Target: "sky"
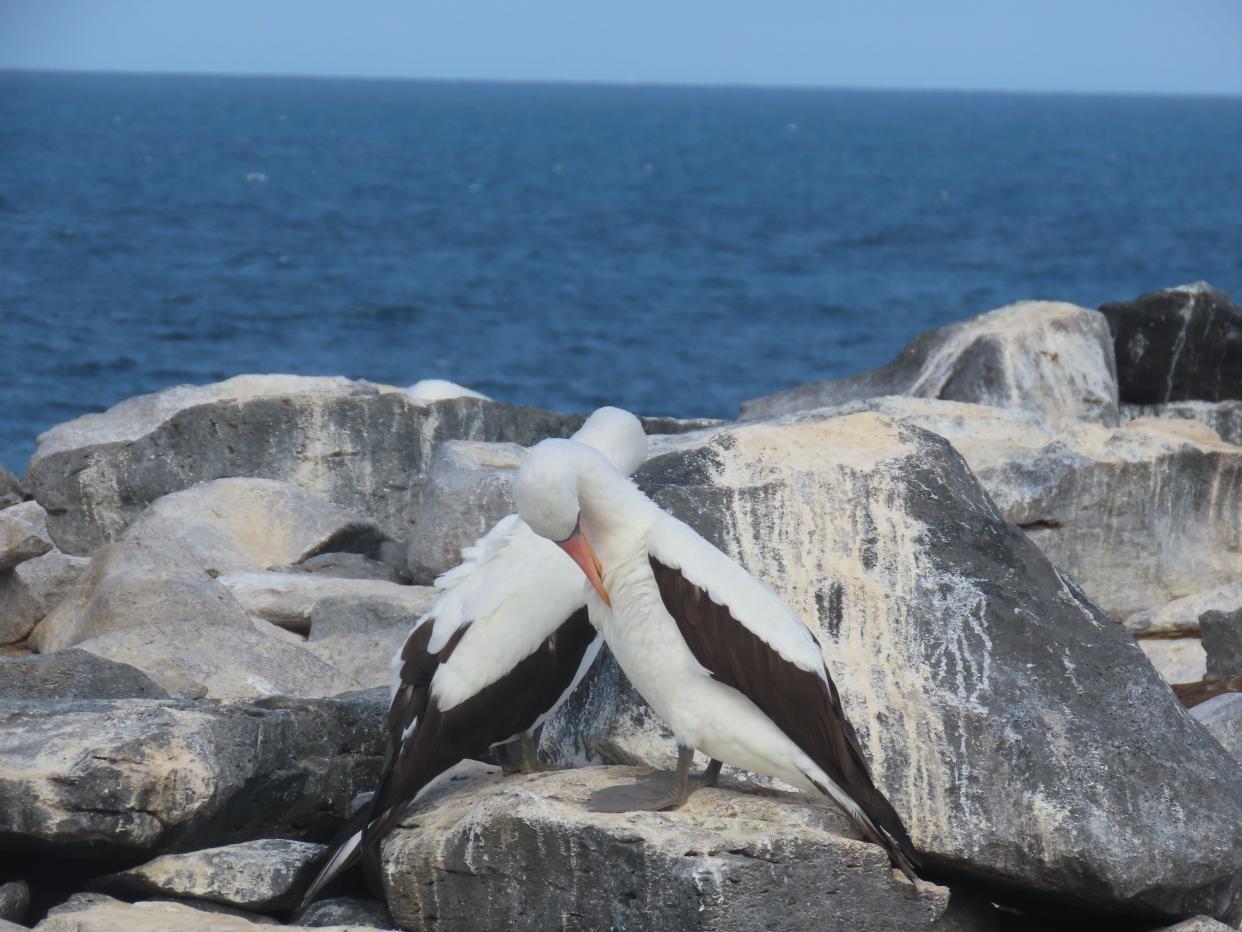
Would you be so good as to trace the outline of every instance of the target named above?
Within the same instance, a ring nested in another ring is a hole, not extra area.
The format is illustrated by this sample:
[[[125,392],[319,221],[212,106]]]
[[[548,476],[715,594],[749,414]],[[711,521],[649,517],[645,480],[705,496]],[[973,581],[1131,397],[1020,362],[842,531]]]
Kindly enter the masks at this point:
[[[0,69],[29,69],[321,75],[460,79],[1183,93],[1242,94],[1242,0],[761,0],[393,0],[0,0]]]

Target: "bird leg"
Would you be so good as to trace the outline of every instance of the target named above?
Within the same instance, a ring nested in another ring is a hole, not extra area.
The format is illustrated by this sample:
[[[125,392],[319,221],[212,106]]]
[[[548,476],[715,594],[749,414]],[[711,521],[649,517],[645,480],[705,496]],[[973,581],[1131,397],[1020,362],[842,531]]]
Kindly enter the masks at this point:
[[[588,810],[596,812],[659,811],[677,808],[684,804],[692,791],[689,779],[689,772],[694,752],[690,747],[678,745],[678,766],[670,781],[661,773],[639,778],[637,783],[618,785],[597,790],[589,797]]]
[[[702,776],[702,786],[709,788],[717,786],[718,780],[722,766],[722,762],[713,758],[711,759]]]
[[[556,766],[544,764],[539,760],[536,744],[529,732],[523,732],[518,738],[498,747],[497,757],[501,759],[502,772],[507,776],[518,773],[527,774],[562,769]]]

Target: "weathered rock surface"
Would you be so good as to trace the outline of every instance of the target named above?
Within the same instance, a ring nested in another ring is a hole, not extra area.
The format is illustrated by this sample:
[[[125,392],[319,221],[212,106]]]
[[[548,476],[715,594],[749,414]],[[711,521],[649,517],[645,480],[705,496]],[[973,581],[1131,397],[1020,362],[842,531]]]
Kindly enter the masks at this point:
[[[1200,425],[1185,420],[1133,421],[1118,430],[1081,422],[1056,430],[1026,412],[914,398],[884,398],[845,406],[833,413],[873,410],[946,437],[965,458],[1007,521],[1021,526],[1052,562],[1064,570],[1115,620],[1242,579],[1242,449],[1224,443]]]
[[[393,655],[401,648],[415,622],[433,603],[439,591],[418,586],[422,591],[418,614],[414,614],[401,604],[381,599],[361,600],[350,597],[329,597],[318,602],[311,611],[310,632],[304,648],[358,682],[362,688],[388,687],[390,680],[390,662]]]
[[[1206,656],[1200,639],[1195,637],[1183,638],[1142,638],[1137,642],[1160,675],[1170,684],[1183,684],[1196,682],[1204,679],[1206,675]]]
[[[40,700],[141,698],[152,699],[168,698],[168,694],[145,673],[126,663],[110,660],[75,648],[47,655],[30,655],[10,658],[0,657],[0,702]]]
[[[316,901],[298,918],[297,925],[303,927],[347,926],[353,928],[391,930],[395,928],[391,915],[383,901],[351,897],[339,897]]]
[[[1122,404],[1120,410],[1122,422],[1146,417],[1194,420],[1208,427],[1224,441],[1236,445],[1242,445],[1242,401],[1232,400],[1216,402],[1192,401],[1171,402],[1167,404],[1139,405]]]
[[[29,636],[31,645],[45,654],[125,629],[155,623],[191,628],[254,630],[247,613],[231,594],[196,563],[193,553],[172,540],[132,540],[103,546],[60,604],[43,619]]]
[[[1104,304],[1100,309],[1111,330],[1116,349],[1116,364],[1121,401],[1138,404],[1152,404],[1191,399],[1209,401],[1242,398],[1242,310],[1232,304],[1228,296],[1203,282],[1147,294],[1132,301]]]
[[[486,533],[500,519],[514,511],[510,483],[525,454],[525,448],[516,444],[449,441],[439,447],[413,508],[413,518],[408,557],[409,572],[415,581],[429,585],[438,575],[461,563],[461,551]]]
[[[47,918],[34,928],[43,932],[248,932],[272,929],[270,921],[259,917],[253,921],[223,907],[205,903],[194,906],[185,903],[162,900],[127,903],[102,894],[76,894],[65,903],[51,910]],[[336,926],[334,932],[350,932],[346,926]]]
[[[387,702],[386,692],[377,691],[332,699],[170,702],[139,700],[5,703],[0,709],[0,841],[9,850],[39,847],[68,855],[153,854],[265,837],[326,839],[346,814],[350,798],[376,780],[382,752],[381,726]]]
[[[25,918],[30,902],[30,886],[25,880],[16,880],[0,884],[0,920],[16,923],[22,922]]]
[[[1232,583],[1179,598],[1157,608],[1135,613],[1126,619],[1125,624],[1136,636],[1155,637],[1196,636],[1200,634],[1200,618],[1210,612],[1222,612],[1227,613],[1242,610],[1242,583]]]
[[[311,698],[331,696],[361,688],[357,680],[299,645],[252,630],[177,623],[136,626],[79,642],[77,649],[111,660],[128,663],[145,673],[169,695],[180,698],[253,698],[278,695]]]
[[[229,478],[208,482],[160,498],[138,517],[123,534],[125,540],[142,541],[153,546],[170,541],[183,547],[197,565],[215,574],[238,572],[296,563],[324,552],[343,551],[374,555],[387,538],[371,520],[337,507],[289,483],[267,479]]]
[[[319,575],[327,577],[351,579],[371,579],[397,583],[409,583],[409,576],[386,562],[356,553],[323,553],[284,567],[271,567],[273,571],[280,572]]]
[[[1113,424],[1118,418],[1118,393],[1111,340],[1106,323],[1090,310],[1059,302],[1029,301],[1008,305],[992,312],[914,337],[889,365],[842,379],[812,383],[743,403],[740,416],[744,420],[761,419],[887,395],[908,395],[1031,410],[1055,425],[1078,418]]]
[[[49,552],[53,545],[48,536],[45,511],[36,502],[24,502],[0,510],[0,573],[11,569],[26,561],[31,560]]]
[[[64,598],[90,562],[87,558],[70,557],[55,549],[44,555],[20,564],[9,571],[0,573],[0,645],[13,644],[25,639],[37,624]]]
[[[568,436],[584,418],[463,396],[434,402],[415,401],[401,389],[338,378],[311,378],[282,375],[248,375],[205,386],[183,386],[128,400],[108,410],[62,424],[42,435],[28,473],[33,492],[48,511],[52,538],[66,553],[83,554],[121,534],[126,526],[154,500],[204,481],[231,476],[251,476],[289,481],[339,506],[375,519],[389,536],[404,539],[410,493],[417,487],[436,447],[446,438],[509,441],[529,445],[550,435]]]
[[[1230,692],[1210,699],[1193,707],[1190,712],[1235,759],[1242,763],[1242,693]]]
[[[871,413],[820,420],[743,426],[718,431],[693,448],[647,462],[638,480],[656,499],[777,589],[816,632],[879,781],[904,817],[917,847],[936,863],[1082,904],[1154,915],[1234,914],[1238,906],[1242,843],[1242,809],[1234,763],[1193,724],[1126,631],[1108,618],[1017,529],[1005,522],[956,452],[942,438]]]
[[[25,500],[25,492],[20,479],[7,469],[0,465],[0,510],[19,503]]]
[[[1210,917],[1204,916],[1196,916],[1173,925],[1164,927],[1156,932],[1234,932],[1234,927],[1218,921]]]
[[[439,591],[429,587],[400,585],[379,580],[334,578],[315,574],[267,573],[243,573],[221,576],[218,580],[249,613],[286,629],[305,634],[309,633],[316,606],[329,599],[336,615],[352,615],[363,629],[373,628],[375,619],[387,619],[386,623],[399,624],[411,623],[430,607]],[[334,633],[342,633],[347,626],[343,620]]]
[[[1207,611],[1200,619],[1202,647],[1206,656],[1206,677],[1211,678],[1222,678],[1242,674],[1242,607],[1231,612]]]
[[[592,791],[636,776],[631,768],[590,768],[503,779],[481,767],[464,769],[425,794],[383,845],[382,863],[388,904],[397,923],[408,928],[477,929],[684,929],[749,930],[779,926],[787,930],[930,930],[947,905],[948,890],[928,884],[919,892],[892,871],[881,848],[857,840],[834,809],[797,794],[752,794],[725,788],[699,791],[677,812],[609,815],[588,812],[586,803]],[[774,911],[774,890],[779,890],[779,917]],[[538,865],[539,882],[532,882],[532,865]]]
[[[262,839],[179,854],[164,855],[137,867],[101,878],[95,884],[102,891],[134,895],[159,895],[204,900],[261,912],[273,912],[292,908],[318,869],[318,861],[327,849],[324,845],[287,839]]]

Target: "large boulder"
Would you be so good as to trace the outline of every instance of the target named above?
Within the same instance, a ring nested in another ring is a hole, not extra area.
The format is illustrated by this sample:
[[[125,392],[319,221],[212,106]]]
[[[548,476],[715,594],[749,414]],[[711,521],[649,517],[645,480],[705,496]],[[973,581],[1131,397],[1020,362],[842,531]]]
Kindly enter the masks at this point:
[[[42,619],[63,600],[89,564],[89,559],[65,555],[56,548],[44,555],[21,563],[8,572],[0,573],[0,645],[13,644],[24,640]]]
[[[167,692],[143,672],[127,663],[110,660],[86,651],[74,648],[47,655],[30,655],[15,657],[0,657],[0,702],[67,699],[168,698]]]
[[[51,429],[41,436],[28,475],[34,496],[50,513],[49,526],[53,539],[66,553],[83,554],[116,537],[147,505],[162,496],[208,480],[236,475],[286,480],[337,505],[375,519],[389,536],[405,539],[410,492],[417,487],[437,445],[447,438],[510,441],[528,445],[548,436],[566,436],[580,425],[583,417],[515,406],[480,398],[460,397],[428,402],[414,400],[400,389],[344,379],[273,375],[248,375],[205,386],[182,386],[127,400],[102,413],[84,416]]]
[[[4,703],[0,709],[0,836],[7,850],[48,849],[66,856],[152,854],[265,837],[325,840],[348,813],[349,800],[376,780],[383,746],[382,721],[388,698],[382,691],[320,700],[196,701],[114,700]]]
[[[41,506],[34,502],[25,502],[0,510],[0,573],[12,569],[20,564],[48,553],[53,545],[48,536],[46,514]]]
[[[40,932],[270,932],[272,921],[261,916],[248,917],[227,907],[214,905],[206,901],[178,902],[163,899],[128,903],[103,894],[85,893],[76,895],[50,911],[47,917],[35,927]],[[330,932],[352,932],[347,926],[331,927]]]
[[[816,382],[743,403],[740,413],[743,420],[761,419],[887,395],[909,395],[1031,410],[1056,424],[1079,418],[1115,424],[1118,414],[1118,394],[1111,339],[1105,322],[1095,312],[1062,302],[1029,301],[1012,304],[974,318],[915,336],[889,365],[841,379]]]
[[[36,627],[28,640],[37,651],[52,652],[120,630],[155,623],[178,626],[254,630],[249,616],[233,596],[198,564],[194,553],[174,540],[125,541],[103,546],[96,553],[89,566],[61,602]]]
[[[1242,862],[1242,799],[1233,762],[1186,714],[1125,629],[1115,624],[1017,528],[1006,522],[958,453],[941,437],[870,412],[840,417],[743,426],[718,431],[691,448],[648,461],[638,482],[660,503],[777,589],[816,633],[875,773],[931,864],[1098,909],[1177,917],[1203,912],[1226,917],[1238,913]]]
[[[396,922],[406,928],[544,930],[549,928],[656,930],[848,930],[852,931],[932,929],[947,905],[948,890],[928,884],[918,891],[892,870],[881,848],[861,842],[832,808],[797,794],[758,795],[725,788],[700,790],[676,813],[598,814],[586,809],[592,791],[636,777],[633,768],[589,768],[504,779],[477,766],[427,791],[382,845],[382,864],[388,905]]]
[[[287,482],[249,478],[227,478],[208,482],[159,498],[127,528],[122,538],[154,545],[164,541],[177,544],[189,553],[195,564],[215,574],[244,571],[296,563],[322,553],[345,551],[375,556],[387,537],[372,521],[338,507]]]
[[[326,849],[324,845],[287,839],[261,839],[178,854],[167,854],[133,868],[100,878],[94,885],[97,889],[130,895],[167,896],[208,901],[260,912],[274,912],[292,908],[317,871]]]
[[[1103,304],[1100,309],[1108,323],[1116,349],[1116,366],[1121,400],[1128,403],[1151,404],[1185,400],[1217,401],[1242,399],[1242,311],[1223,293],[1202,282],[1143,295],[1135,300]]]

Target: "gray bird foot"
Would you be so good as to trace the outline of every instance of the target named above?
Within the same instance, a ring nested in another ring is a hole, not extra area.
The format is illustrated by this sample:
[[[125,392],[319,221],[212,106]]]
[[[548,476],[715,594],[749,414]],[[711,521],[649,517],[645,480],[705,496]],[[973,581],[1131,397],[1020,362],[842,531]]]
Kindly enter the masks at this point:
[[[616,813],[639,811],[661,811],[678,808],[688,799],[691,790],[685,786],[678,792],[675,779],[671,779],[669,774],[656,774],[640,779],[639,783],[621,784],[594,791],[588,802],[588,809],[593,812]]]

